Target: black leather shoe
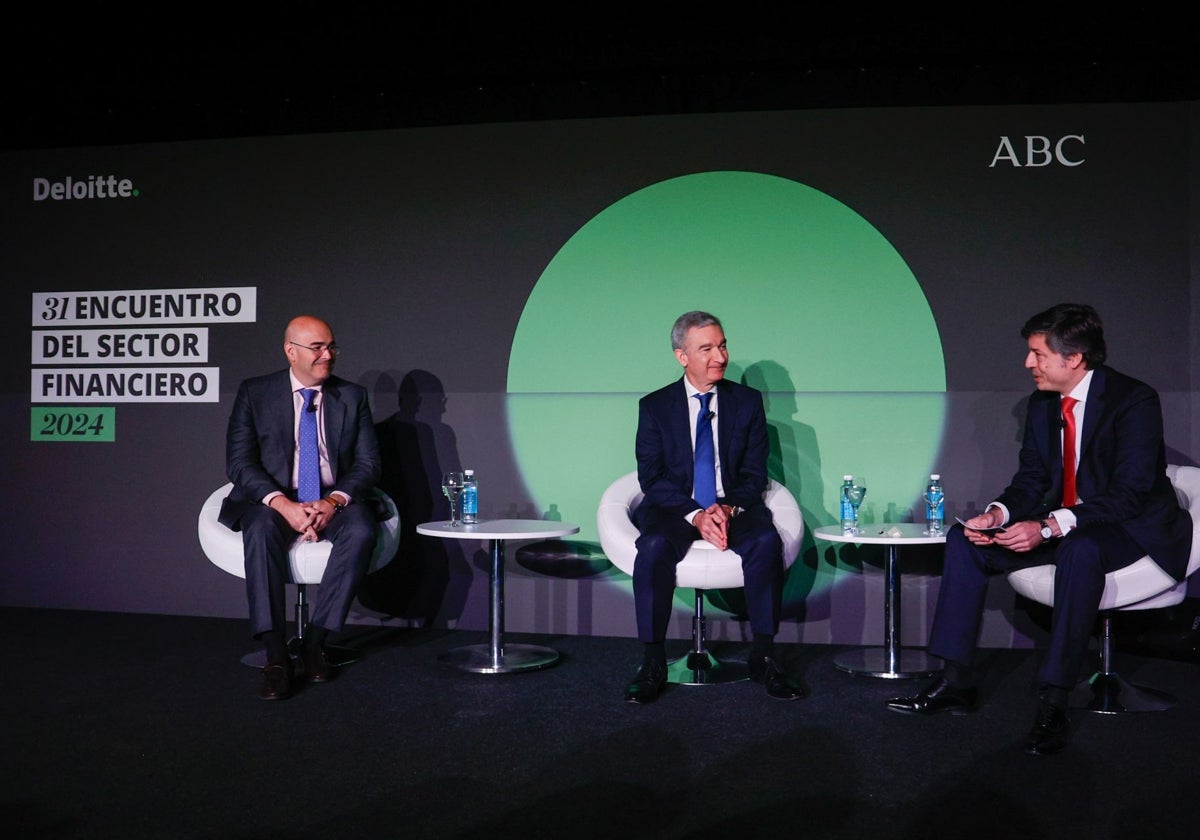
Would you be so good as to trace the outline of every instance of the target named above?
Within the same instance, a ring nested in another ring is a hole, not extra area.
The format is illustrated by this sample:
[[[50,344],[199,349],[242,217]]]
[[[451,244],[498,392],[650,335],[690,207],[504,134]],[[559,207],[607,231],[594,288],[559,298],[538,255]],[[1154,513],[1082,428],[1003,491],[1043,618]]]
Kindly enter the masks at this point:
[[[290,665],[268,664],[263,669],[263,681],[259,694],[261,700],[278,700],[286,698],[291,693],[292,669]]]
[[[929,716],[943,712],[949,712],[956,715],[973,712],[978,705],[979,695],[977,688],[961,688],[953,686],[942,677],[940,677],[915,695],[892,698],[886,701],[887,707],[894,711],[907,714]]]
[[[314,645],[315,646],[304,645],[303,650],[303,661],[305,678],[311,683],[324,683],[332,679],[333,667],[324,648]]]
[[[776,699],[789,700],[800,699],[806,697],[806,691],[789,677],[772,657],[758,657],[750,659],[748,663],[750,679],[755,682],[764,685],[769,696]]]
[[[664,664],[657,661],[645,661],[637,672],[633,680],[626,688],[624,698],[626,702],[638,704],[647,704],[653,702],[658,696],[666,681],[666,668]]]
[[[1047,755],[1059,752],[1067,745],[1070,728],[1069,718],[1066,709],[1043,700],[1040,704],[1034,725],[1026,741],[1024,752],[1031,755]]]

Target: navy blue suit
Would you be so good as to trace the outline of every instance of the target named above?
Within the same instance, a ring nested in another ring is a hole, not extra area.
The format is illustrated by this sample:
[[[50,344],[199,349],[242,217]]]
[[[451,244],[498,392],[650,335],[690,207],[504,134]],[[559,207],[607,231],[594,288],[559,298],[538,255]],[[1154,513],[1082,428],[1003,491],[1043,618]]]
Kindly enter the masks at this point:
[[[1184,578],[1191,546],[1191,516],[1181,508],[1167,475],[1159,395],[1148,385],[1105,366],[1095,368],[1084,407],[1081,445],[1076,473],[1077,493],[1082,502],[1070,506],[1078,526],[1063,538],[1046,542],[1029,552],[1017,553],[998,546],[981,547],[969,542],[958,525],[948,533],[943,579],[930,641],[931,653],[959,664],[970,664],[977,640],[989,576],[998,572],[1047,563],[1055,563],[1055,600],[1049,644],[1039,676],[1042,683],[1068,688],[1078,679],[1104,587],[1104,575],[1147,555],[1176,581]],[[1008,508],[1011,522],[1040,519],[1062,506],[1061,394],[1050,391],[1037,391],[1030,398],[1017,473],[996,501]]]
[[[219,520],[229,528],[242,531],[252,632],[256,635],[285,626],[284,596],[287,579],[287,550],[298,537],[282,516],[260,502],[269,494],[279,490],[295,500],[295,489],[291,487],[295,446],[295,411],[289,371],[285,370],[242,382],[232,409],[227,432],[227,475],[235,486],[222,505]],[[371,507],[363,503],[380,476],[380,456],[367,394],[364,388],[331,375],[322,385],[324,432],[334,484],[321,489],[323,494],[340,490],[353,502],[335,515],[320,536],[334,543],[312,614],[312,623],[333,631],[340,630],[369,563],[376,539],[377,524]]]
[[[675,567],[695,540],[700,538],[699,531],[683,517],[702,507],[693,498],[694,461],[691,429],[698,407],[697,400],[688,400],[683,378],[640,399],[636,447],[639,482],[645,497],[632,516],[640,531],[633,577],[639,640],[646,642],[662,642],[667,632],[675,583]],[[749,618],[754,633],[774,635],[778,629],[784,572],[781,540],[762,497],[767,485],[768,436],[762,394],[755,389],[721,379],[715,386],[717,393],[716,445],[720,463],[723,495],[718,502],[743,509],[729,524],[728,546],[742,558]]]

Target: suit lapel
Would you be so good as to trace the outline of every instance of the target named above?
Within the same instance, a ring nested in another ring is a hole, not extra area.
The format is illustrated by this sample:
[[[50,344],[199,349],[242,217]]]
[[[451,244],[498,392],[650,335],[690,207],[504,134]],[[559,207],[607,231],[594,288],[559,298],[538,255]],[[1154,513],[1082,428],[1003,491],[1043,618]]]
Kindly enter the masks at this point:
[[[726,474],[732,462],[732,442],[738,422],[738,400],[734,389],[726,380],[722,380],[715,386],[718,393],[717,444],[717,451],[722,491],[730,487],[730,481]]]
[[[681,378],[671,393],[667,408],[668,408],[667,422],[670,427],[674,427],[674,434],[680,435],[684,445],[682,451],[693,454],[692,437],[692,425],[696,408],[695,401],[689,398],[683,379]],[[686,459],[686,469],[689,486],[694,482],[694,453],[691,457]]]
[[[278,388],[277,392],[271,396],[268,406],[280,406],[278,411],[271,410],[269,419],[272,426],[271,433],[281,442],[290,441],[292,445],[286,446],[286,459],[288,474],[284,476],[275,476],[276,480],[286,486],[291,482],[291,475],[294,470],[296,431],[296,415],[293,391],[289,374],[286,368],[280,375],[273,386]]]
[[[1046,435],[1049,451],[1057,473],[1061,475],[1063,463],[1062,437],[1064,429],[1063,424],[1061,395],[1053,394],[1053,400],[1046,400],[1046,416],[1045,421]]]
[[[1102,367],[1094,370],[1085,405],[1080,450],[1078,454],[1078,463],[1082,465],[1082,456],[1087,452],[1096,432],[1100,425],[1099,420],[1106,408],[1107,375]]]
[[[337,481],[339,453],[338,443],[342,438],[345,421],[345,407],[337,384],[331,380],[322,385],[322,392],[326,401],[324,408],[325,439],[328,453],[330,467],[334,481]]]
[[[724,486],[724,467],[728,463],[733,431],[736,421],[737,411],[736,399],[733,389],[723,380],[716,384],[718,395],[718,409],[717,432],[718,459],[722,467],[722,483]]]

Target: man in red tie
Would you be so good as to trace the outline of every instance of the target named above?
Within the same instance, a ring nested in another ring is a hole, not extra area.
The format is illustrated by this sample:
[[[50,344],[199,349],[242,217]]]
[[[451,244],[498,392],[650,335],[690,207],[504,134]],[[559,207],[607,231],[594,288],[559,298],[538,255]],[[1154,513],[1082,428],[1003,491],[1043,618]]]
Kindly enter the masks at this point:
[[[1055,599],[1048,646],[1039,672],[1038,711],[1023,749],[1037,756],[1060,751],[1068,741],[1067,694],[1079,679],[1107,574],[1148,555],[1172,577],[1182,581],[1190,552],[1192,527],[1189,514],[1181,509],[1167,476],[1161,407],[1157,391],[1104,365],[1106,350],[1101,319],[1091,306],[1061,303],[1028,319],[1021,333],[1027,342],[1026,364],[1037,389],[1029,401],[1018,469],[1010,484],[984,512],[951,529],[947,536],[944,571],[930,639],[930,652],[946,661],[943,673],[917,694],[888,700],[889,709],[917,715],[972,712],[979,702],[978,676],[972,667],[989,578],[998,573],[1049,563],[1055,564]]]

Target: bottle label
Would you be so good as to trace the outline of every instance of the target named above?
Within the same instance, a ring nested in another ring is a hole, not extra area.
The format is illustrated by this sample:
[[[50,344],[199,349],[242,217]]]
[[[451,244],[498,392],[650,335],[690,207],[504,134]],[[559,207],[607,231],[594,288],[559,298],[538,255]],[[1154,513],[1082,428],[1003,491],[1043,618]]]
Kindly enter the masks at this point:
[[[841,500],[841,520],[844,525],[851,525],[855,524],[857,519],[854,508],[844,488],[843,488]]]

